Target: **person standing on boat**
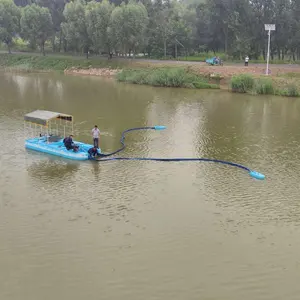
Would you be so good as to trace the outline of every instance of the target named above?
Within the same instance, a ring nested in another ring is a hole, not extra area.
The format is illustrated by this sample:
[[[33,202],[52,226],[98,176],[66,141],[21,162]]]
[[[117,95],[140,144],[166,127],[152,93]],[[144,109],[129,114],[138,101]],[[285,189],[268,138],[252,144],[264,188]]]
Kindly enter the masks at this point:
[[[97,126],[96,124],[95,126],[92,130],[93,143],[96,148],[99,148],[99,141],[100,131]]]

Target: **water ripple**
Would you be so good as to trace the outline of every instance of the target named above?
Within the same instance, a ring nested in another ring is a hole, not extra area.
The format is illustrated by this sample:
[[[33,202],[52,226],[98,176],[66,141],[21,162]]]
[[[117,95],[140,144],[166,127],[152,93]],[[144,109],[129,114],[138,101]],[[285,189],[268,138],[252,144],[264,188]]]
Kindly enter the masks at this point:
[[[15,300],[64,298],[69,299],[117,299],[218,299],[297,300],[300,292],[297,277],[300,265],[299,254],[300,209],[298,176],[300,168],[297,162],[300,156],[299,141],[298,106],[282,99],[249,98],[222,92],[158,89],[138,86],[122,85],[76,77],[51,77],[51,85],[48,75],[4,76],[0,74],[0,142],[0,298]],[[255,181],[243,170],[214,163],[200,162],[184,162],[168,163],[143,161],[75,162],[24,150],[23,114],[38,107],[58,111],[70,111],[78,122],[74,127],[77,137],[89,142],[91,128],[96,120],[102,132],[101,147],[106,153],[119,147],[119,135],[124,129],[135,126],[166,125],[167,131],[150,131],[131,133],[126,136],[127,147],[123,155],[133,157],[201,157],[216,158],[240,163],[265,174],[266,181]],[[50,91],[59,87],[60,97]]]

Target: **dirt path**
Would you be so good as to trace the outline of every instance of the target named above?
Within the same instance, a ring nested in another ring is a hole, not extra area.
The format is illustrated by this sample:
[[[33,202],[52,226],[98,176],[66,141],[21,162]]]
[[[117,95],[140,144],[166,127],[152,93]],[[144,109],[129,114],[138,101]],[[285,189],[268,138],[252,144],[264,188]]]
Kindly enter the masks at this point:
[[[230,77],[234,75],[242,74],[265,75],[266,71],[266,64],[250,64],[247,68],[243,64],[233,63],[226,63],[222,66],[212,66],[208,65],[204,62],[179,61],[175,61],[165,60],[167,61],[159,60],[149,60],[139,59],[135,61],[139,63],[144,63],[162,65],[167,66],[165,65],[189,66],[200,73],[209,74],[216,73],[214,74],[219,74],[225,77]],[[279,76],[283,74],[290,73],[300,73],[300,65],[292,64],[269,64],[270,76]]]
[[[225,77],[230,77],[234,75],[242,74],[265,75],[266,68],[261,65],[254,65],[246,67],[239,65],[231,65],[227,66],[222,66],[218,67],[214,66],[193,66],[193,68],[201,73],[209,74],[214,73],[219,74]],[[300,73],[300,66],[294,67],[296,66],[282,65],[273,65],[269,67],[270,72],[269,75],[273,77],[281,76],[281,75],[289,73]]]

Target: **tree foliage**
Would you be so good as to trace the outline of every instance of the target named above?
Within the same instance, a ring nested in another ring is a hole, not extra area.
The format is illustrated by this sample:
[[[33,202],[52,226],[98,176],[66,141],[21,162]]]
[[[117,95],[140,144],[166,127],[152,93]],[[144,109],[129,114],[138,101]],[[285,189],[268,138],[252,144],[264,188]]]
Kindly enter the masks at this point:
[[[62,24],[62,30],[65,38],[68,43],[69,48],[74,50],[78,52],[83,51],[88,57],[88,54],[91,42],[87,31],[86,8],[84,0],[76,0],[73,2],[71,2],[66,5],[63,13],[65,20]]]
[[[18,7],[16,6],[12,0],[0,0],[0,40],[7,45],[9,53],[10,51],[11,53],[11,48],[12,40],[15,34],[19,31],[20,11]]]
[[[106,0],[101,1],[103,2],[97,2],[93,1],[88,3],[86,11],[87,32],[92,44],[92,47],[95,52],[104,51],[110,52],[112,46],[110,33],[111,17],[112,12],[115,6],[111,4]]]
[[[65,41],[65,51],[87,52],[90,50],[96,53],[107,52],[135,53],[142,51],[153,57],[175,56],[206,51],[224,52],[228,57],[239,58],[248,55],[253,59],[266,56],[267,40],[267,33],[264,28],[265,23],[276,23],[276,31],[271,34],[271,58],[284,59],[291,57],[295,59],[300,59],[300,0],[157,0],[91,0],[14,0],[15,4],[23,10],[20,34],[34,45],[38,43],[41,47],[47,38],[53,42],[53,50],[60,51],[61,47],[55,47],[55,41]],[[18,10],[11,0],[0,0],[0,32],[2,41],[10,45],[13,37],[18,33]],[[37,12],[42,6],[45,10],[41,13],[38,18]],[[35,25],[30,25],[29,21],[31,17]],[[53,22],[51,27],[44,25]],[[50,22],[49,12],[52,20]]]
[[[21,28],[21,33],[24,38],[30,41],[31,44],[38,44],[44,56],[45,55],[45,51],[44,47],[47,40],[51,35],[53,31],[52,28],[53,24],[51,15],[48,8],[42,7],[35,4],[31,4],[33,5],[27,6],[23,9],[21,18],[20,22]]]
[[[111,31],[112,43],[124,53],[127,53],[131,51],[135,54],[138,49],[141,50],[141,48],[145,46],[146,42],[146,31],[148,24],[148,16],[147,11],[145,7],[142,3],[138,3],[131,1],[126,5],[123,3],[114,9],[111,16]]]

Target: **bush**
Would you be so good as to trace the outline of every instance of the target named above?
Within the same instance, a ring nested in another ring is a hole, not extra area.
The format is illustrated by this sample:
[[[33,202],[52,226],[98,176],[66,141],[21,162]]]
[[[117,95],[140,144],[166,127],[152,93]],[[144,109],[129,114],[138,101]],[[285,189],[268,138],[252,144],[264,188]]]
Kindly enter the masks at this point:
[[[295,85],[290,85],[289,87],[288,85],[287,91],[287,95],[291,97],[298,97],[300,96],[297,88]]]
[[[277,93],[277,94],[282,96],[291,97],[299,97],[300,95],[300,94],[296,86],[292,84],[290,85],[285,89],[276,91],[278,92]]]
[[[252,90],[255,82],[252,76],[247,74],[243,74],[241,75],[237,75],[232,77],[231,80],[231,88],[233,92],[236,92],[245,93]]]
[[[24,52],[29,51],[29,43],[25,41],[21,38],[13,38],[13,44],[12,48],[16,51]]]
[[[208,83],[207,79],[204,78],[189,72],[183,68],[155,68],[153,69],[149,68],[147,69],[126,69],[117,74],[117,80],[123,82],[127,82],[137,84],[143,84],[155,86],[174,87],[198,88],[196,89],[204,88],[219,88],[219,86]]]
[[[293,84],[288,85],[284,84],[287,87],[282,89],[274,87],[273,80],[269,78],[254,78],[249,75],[244,74],[242,75],[233,76],[231,80],[231,88],[233,92],[248,93],[264,95],[278,95],[290,97],[299,97],[300,95],[297,87]]]
[[[254,91],[257,94],[261,94],[266,95],[275,94],[275,91],[273,85],[272,80],[263,78],[260,78],[255,80]]]

